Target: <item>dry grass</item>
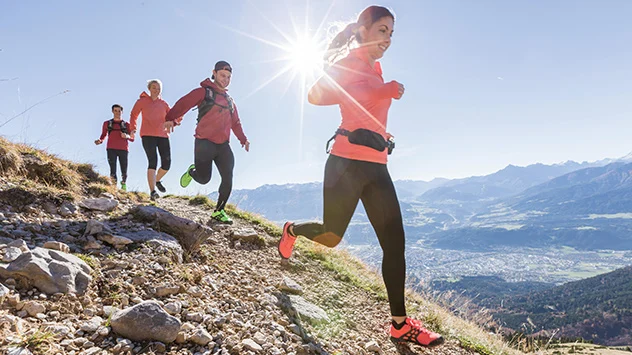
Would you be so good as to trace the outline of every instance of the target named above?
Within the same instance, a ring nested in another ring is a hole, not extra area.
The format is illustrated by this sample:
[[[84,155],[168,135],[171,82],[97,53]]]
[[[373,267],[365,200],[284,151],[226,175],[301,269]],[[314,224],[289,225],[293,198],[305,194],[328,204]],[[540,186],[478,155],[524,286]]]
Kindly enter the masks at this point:
[[[6,339],[11,336],[14,340],[5,345],[7,348],[20,349],[25,349],[34,354],[46,354],[55,353],[54,346],[55,343],[53,333],[41,331],[36,329],[32,329],[22,334],[13,334],[2,339]],[[13,353],[18,353],[15,349]],[[26,354],[26,351],[22,352]]]
[[[7,174],[16,174],[20,173],[23,168],[23,162],[22,157],[16,146],[12,144],[10,144],[4,139],[0,137],[0,175]]]
[[[148,200],[148,196],[140,193],[134,193],[119,191],[109,178],[98,174],[92,164],[76,163],[62,159],[56,156],[23,144],[17,144],[0,137],[0,175],[15,184],[21,189],[27,191],[40,199],[57,201],[64,200],[77,200],[85,196],[96,196],[106,192],[121,198],[129,198],[137,202]]]

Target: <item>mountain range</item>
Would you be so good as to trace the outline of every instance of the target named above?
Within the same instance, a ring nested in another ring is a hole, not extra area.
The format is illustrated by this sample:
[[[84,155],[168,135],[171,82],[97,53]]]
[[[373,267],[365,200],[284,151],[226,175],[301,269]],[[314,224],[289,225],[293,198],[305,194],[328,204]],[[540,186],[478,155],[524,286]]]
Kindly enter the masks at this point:
[[[579,163],[571,161],[553,165],[535,164],[523,167],[511,165],[492,174],[459,179],[435,179],[431,181],[397,180],[395,185],[399,196],[409,243],[421,242],[438,248],[455,249],[485,249],[501,246],[517,246],[540,247],[565,245],[580,249],[626,249],[632,247],[632,165],[632,155],[618,159],[605,159],[600,161]],[[262,215],[278,224],[288,221],[322,220],[322,183],[315,182],[303,184],[265,185],[255,189],[234,191],[230,201],[236,205]],[[375,243],[375,237],[360,202],[344,240],[352,244]]]

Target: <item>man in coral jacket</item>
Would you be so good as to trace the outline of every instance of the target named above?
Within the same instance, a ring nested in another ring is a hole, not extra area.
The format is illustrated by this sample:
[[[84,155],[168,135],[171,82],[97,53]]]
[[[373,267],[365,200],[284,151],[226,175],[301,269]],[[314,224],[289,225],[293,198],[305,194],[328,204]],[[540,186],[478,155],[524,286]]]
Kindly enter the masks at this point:
[[[221,183],[219,187],[219,196],[216,208],[211,218],[223,223],[233,223],[224,210],[232,189],[234,162],[234,156],[229,144],[231,128],[243,147],[248,152],[250,144],[243,131],[237,108],[232,98],[228,95],[227,90],[231,80],[232,68],[226,61],[218,61],[215,66],[212,77],[201,82],[200,87],[195,89],[177,101],[167,114],[164,125],[166,130],[172,130],[178,117],[182,116],[192,108],[197,106],[198,112],[198,122],[195,134],[194,164],[190,166],[180,179],[181,187],[187,187],[192,180],[204,185],[210,181],[212,172],[212,165],[214,161],[221,178]]]

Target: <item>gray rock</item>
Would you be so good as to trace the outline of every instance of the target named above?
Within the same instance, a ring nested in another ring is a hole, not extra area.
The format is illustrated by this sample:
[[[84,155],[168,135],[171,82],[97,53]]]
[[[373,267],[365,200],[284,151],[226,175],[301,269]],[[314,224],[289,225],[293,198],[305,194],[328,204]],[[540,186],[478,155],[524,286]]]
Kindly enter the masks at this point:
[[[183,332],[179,332],[177,335],[175,342],[178,344],[184,344],[186,341],[186,334]]]
[[[191,286],[187,291],[189,294],[197,298],[201,297],[205,294],[204,293],[200,287],[196,286]]]
[[[296,282],[290,278],[286,276],[284,276],[282,282],[279,287],[280,290],[285,291],[289,293],[296,294],[302,294],[303,290],[301,286]]]
[[[54,203],[50,202],[45,202],[42,206],[42,207],[46,213],[53,215],[57,213],[57,207]]]
[[[23,310],[27,312],[30,316],[35,317],[37,314],[44,313],[46,310],[45,306],[41,303],[34,301],[29,301],[24,304]]]
[[[7,350],[7,355],[32,355],[32,353],[28,348],[18,347],[9,347]]]
[[[288,326],[293,333],[297,335],[301,335],[302,333],[300,326],[299,326],[296,324],[292,324]]]
[[[156,288],[156,293],[155,291],[156,296],[161,297],[169,296],[171,295],[178,294],[180,290],[180,286],[160,286]]]
[[[211,342],[214,338],[205,330],[207,329],[199,328],[193,333],[189,339],[191,341],[196,344],[204,346]]]
[[[370,352],[373,352],[381,354],[383,353],[382,350],[379,345],[376,341],[370,341],[364,345],[364,349]]]
[[[85,332],[92,333],[96,332],[104,321],[102,318],[97,316],[98,317],[94,317],[88,321],[84,322],[81,326],[80,329]]]
[[[10,291],[7,287],[0,283],[0,305],[4,302],[5,298],[9,295]]]
[[[78,208],[75,204],[69,202],[65,202],[59,207],[58,212],[61,216],[66,217],[73,216],[71,215],[75,214]]]
[[[290,304],[302,318],[306,318],[316,323],[326,321],[324,322],[329,322],[330,320],[326,312],[321,308],[307,301],[300,296],[294,295],[289,295]]]
[[[119,309],[115,307],[111,306],[104,306],[103,309],[103,313],[105,317],[109,317],[118,311]]]
[[[17,307],[17,306],[20,301],[20,296],[17,292],[16,294],[10,295],[7,296],[7,298],[9,305],[13,307]]]
[[[47,324],[43,324],[42,326],[42,330],[43,332],[52,334],[54,338],[59,339],[65,338],[65,337],[71,333],[71,329],[67,326],[61,325],[54,323],[49,323]]]
[[[133,241],[125,237],[114,235],[108,234],[98,235],[98,239],[112,245],[116,247],[120,246],[124,246],[133,243]]]
[[[101,327],[97,330],[97,334],[102,337],[105,337],[109,335],[110,333],[110,327]]]
[[[164,308],[169,314],[174,315],[180,314],[180,313],[182,309],[182,305],[180,302],[176,301],[177,302],[172,302],[165,304]]]
[[[258,233],[252,228],[239,228],[234,230],[232,235],[234,239],[238,239],[247,242],[252,242],[259,238]]]
[[[117,200],[108,198],[93,198],[89,199],[85,199],[79,203],[79,206],[86,209],[96,211],[108,212],[113,210],[117,207],[119,203]]]
[[[111,327],[114,332],[126,338],[136,341],[159,341],[165,343],[170,343],[175,340],[180,329],[181,323],[177,318],[171,316],[162,309],[159,304],[153,301],[146,301],[116,313],[111,319]]]
[[[204,315],[200,312],[194,312],[196,313],[190,312],[186,314],[184,318],[189,321],[192,321],[198,323],[202,323],[204,319]]]
[[[66,253],[70,253],[70,249],[69,246],[63,243],[55,241],[49,241],[45,243],[43,247],[47,249],[56,250]]]
[[[181,331],[190,331],[196,329],[196,327],[192,324],[187,322],[181,325]]]
[[[75,338],[73,341],[74,344],[78,346],[82,346],[89,340],[83,337],[78,337],[80,338]]]
[[[9,247],[14,247],[18,248],[23,252],[28,252],[29,250],[29,249],[25,241],[21,239],[18,239],[13,241],[8,244]]]
[[[93,346],[89,348],[81,353],[81,355],[93,355],[97,354],[103,350],[101,348],[94,346],[94,343],[90,345]],[[85,345],[84,343],[84,347],[85,349]]]
[[[263,345],[267,343],[266,337],[260,332],[256,332],[254,336],[253,335],[253,340],[258,344],[263,346]]]
[[[88,236],[87,241],[83,246],[84,250],[97,250],[102,248],[104,246],[92,236]]]
[[[14,238],[26,238],[31,236],[32,234],[31,232],[25,231],[21,229],[17,229],[10,233],[12,234]]]
[[[253,340],[251,339],[246,339],[241,342],[241,343],[244,348],[251,351],[258,352],[263,350],[263,348]]]
[[[16,260],[7,265],[0,265],[0,277],[20,279],[28,285],[39,289],[40,291],[49,294],[60,293],[72,293],[83,294],[86,290],[91,280],[90,274],[92,270],[85,262],[74,255],[53,250],[36,247],[32,250],[19,256]]]
[[[129,232],[124,234],[125,237],[131,240],[135,243],[146,243],[149,248],[151,248],[154,255],[161,255],[161,254],[169,256],[175,263],[182,263],[183,257],[183,250],[177,239],[167,234],[158,232],[151,230],[140,230],[142,231]]]
[[[0,328],[7,328],[11,331],[17,334],[23,333],[26,329],[26,322],[19,317],[7,314],[0,316]]]
[[[153,342],[149,344],[149,348],[159,354],[165,353],[167,349],[165,344],[160,342]]]
[[[14,247],[8,247],[4,249],[4,254],[2,260],[2,262],[8,263],[12,262],[18,258],[22,253],[22,252],[23,251],[18,248]]]
[[[107,232],[110,230],[101,222],[96,220],[89,220],[86,225],[84,232],[83,236],[96,235],[100,233]]]

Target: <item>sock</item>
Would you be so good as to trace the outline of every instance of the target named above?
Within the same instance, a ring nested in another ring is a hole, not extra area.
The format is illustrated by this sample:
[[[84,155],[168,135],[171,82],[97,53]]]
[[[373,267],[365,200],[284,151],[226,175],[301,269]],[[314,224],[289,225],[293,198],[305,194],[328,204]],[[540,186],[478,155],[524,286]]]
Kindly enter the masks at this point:
[[[393,320],[392,319],[392,324],[395,329],[399,330],[405,325],[405,321],[401,323],[398,323]]]

